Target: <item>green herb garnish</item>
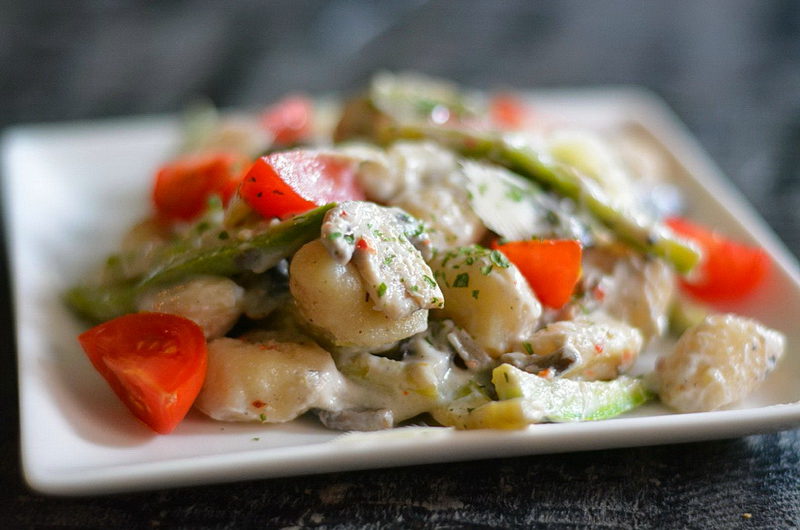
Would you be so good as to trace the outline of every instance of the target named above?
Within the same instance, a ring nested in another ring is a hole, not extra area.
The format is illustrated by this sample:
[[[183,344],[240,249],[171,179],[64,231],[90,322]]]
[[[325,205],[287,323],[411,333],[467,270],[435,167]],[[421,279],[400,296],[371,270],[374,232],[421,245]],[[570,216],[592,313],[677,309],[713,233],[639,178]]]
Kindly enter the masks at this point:
[[[492,250],[490,254],[490,258],[493,263],[498,266],[502,268],[506,268],[510,267],[510,264],[506,257],[498,250]]]

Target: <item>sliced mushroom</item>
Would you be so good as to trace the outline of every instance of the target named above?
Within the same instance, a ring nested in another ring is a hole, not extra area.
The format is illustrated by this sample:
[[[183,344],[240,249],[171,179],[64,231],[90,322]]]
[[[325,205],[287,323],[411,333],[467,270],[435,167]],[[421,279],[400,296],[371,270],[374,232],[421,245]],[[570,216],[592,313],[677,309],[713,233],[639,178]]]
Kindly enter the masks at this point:
[[[348,409],[339,411],[316,410],[315,413],[323,425],[329,429],[343,431],[374,431],[387,429],[394,427],[394,422],[393,411],[386,409]]]

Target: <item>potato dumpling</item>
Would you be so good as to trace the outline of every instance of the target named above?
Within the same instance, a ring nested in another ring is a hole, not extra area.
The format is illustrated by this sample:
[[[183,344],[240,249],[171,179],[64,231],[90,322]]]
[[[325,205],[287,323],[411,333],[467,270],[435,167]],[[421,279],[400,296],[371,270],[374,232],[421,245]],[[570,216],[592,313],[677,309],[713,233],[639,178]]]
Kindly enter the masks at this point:
[[[223,336],[236,322],[242,313],[244,304],[244,289],[228,278],[217,276],[197,276],[180,283],[148,293],[139,300],[137,306],[138,310],[176,314],[192,320],[202,328],[206,338],[211,339]]]
[[[521,349],[522,345],[535,331],[542,310],[541,305],[520,271],[497,250],[490,250],[477,246],[470,246],[439,253],[430,263],[435,278],[443,292],[445,300],[445,309],[433,311],[437,318],[450,318],[472,336],[476,342],[492,356],[497,357],[508,351]]]
[[[168,242],[170,238],[169,230],[153,216],[133,225],[123,237],[117,257],[106,264],[103,272],[105,281],[112,282],[131,279],[145,274],[150,268],[162,249]]]
[[[420,309],[405,317],[393,320],[383,312],[374,309],[375,303],[371,301],[354,264],[338,264],[330,255],[320,241],[316,240],[305,245],[294,255],[290,267],[290,290],[295,300],[299,315],[307,326],[323,339],[340,347],[379,348],[427,329],[428,310]]]
[[[298,340],[293,342],[271,339],[252,342],[230,338],[220,338],[208,343],[208,368],[205,383],[195,403],[198,409],[214,419],[225,421],[257,421],[273,423],[290,421],[312,408],[331,409],[337,405],[337,396],[344,384],[330,354],[310,340]]]
[[[478,242],[485,233],[486,229],[480,219],[472,210],[469,204],[466,191],[462,188],[458,188],[452,185],[442,184],[438,185],[428,185],[405,193],[393,199],[390,203],[403,209],[415,217],[425,222],[434,248],[445,248],[468,245]]]
[[[624,248],[609,246],[586,250],[584,262],[584,274],[587,279],[601,275],[606,277],[591,291],[601,293],[601,300],[597,309],[638,329],[641,333],[646,343],[655,337],[663,335],[667,328],[670,305],[675,291],[675,276],[670,266],[663,260],[643,257]]]
[[[768,328],[753,320],[731,314],[718,314],[707,316],[702,323],[691,328],[684,333],[670,353],[659,358],[655,372],[661,400],[670,407],[683,412],[707,411],[714,410],[741,400],[757,388],[783,355],[785,339],[781,333]]]
[[[561,364],[558,375],[569,378],[589,381],[613,379],[630,368],[638,357],[643,343],[641,333],[636,329],[622,322],[597,315],[593,317],[581,317],[572,321],[559,321],[537,331],[529,341],[532,358],[551,358],[554,364]]]

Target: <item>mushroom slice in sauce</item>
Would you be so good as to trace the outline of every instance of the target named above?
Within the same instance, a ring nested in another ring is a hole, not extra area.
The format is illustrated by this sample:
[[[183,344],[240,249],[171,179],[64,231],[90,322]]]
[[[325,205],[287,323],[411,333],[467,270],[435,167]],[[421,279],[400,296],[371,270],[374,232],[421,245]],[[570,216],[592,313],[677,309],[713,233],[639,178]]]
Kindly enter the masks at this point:
[[[536,332],[525,345],[529,355],[514,353],[504,355],[501,360],[525,371],[536,373],[544,372],[553,375],[582,380],[610,380],[629,370],[637,358],[642,348],[643,340],[640,332],[627,324],[600,314],[585,316],[571,321],[561,321],[552,323]]]
[[[433,274],[422,255],[430,250],[430,242],[425,233],[423,224],[402,210],[395,208],[385,208],[372,203],[353,201],[348,201],[339,204],[328,212],[322,225],[321,238],[323,244],[334,259],[341,264],[353,262],[376,309],[395,319],[404,318],[421,309],[440,308],[444,305],[443,294],[433,278]]]
[[[338,411],[316,410],[315,413],[322,424],[329,429],[343,431],[376,431],[394,427],[394,416],[392,411],[388,409],[346,409]]]

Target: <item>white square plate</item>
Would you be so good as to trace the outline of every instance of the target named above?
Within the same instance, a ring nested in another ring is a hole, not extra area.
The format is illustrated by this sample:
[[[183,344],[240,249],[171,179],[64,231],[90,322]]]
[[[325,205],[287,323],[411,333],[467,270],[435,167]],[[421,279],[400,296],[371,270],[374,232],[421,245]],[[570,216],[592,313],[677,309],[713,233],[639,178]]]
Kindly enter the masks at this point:
[[[566,119],[599,127],[631,123],[670,157],[676,182],[686,190],[693,216],[739,238],[758,242],[773,256],[775,267],[766,287],[735,311],[757,318],[788,335],[788,354],[761,390],[732,410],[693,414],[669,414],[658,404],[648,405],[618,419],[575,424],[544,424],[513,432],[490,431],[458,432],[445,428],[413,427],[375,433],[343,434],[326,430],[314,422],[302,419],[285,425],[235,424],[215,422],[193,411],[171,436],[156,436],[134,419],[91,367],[75,339],[84,327],[62,305],[59,294],[98,263],[115,245],[125,228],[145,213],[151,174],[177,144],[178,130],[175,119],[157,117],[63,125],[17,127],[6,132],[3,143],[4,202],[16,317],[23,463],[26,479],[35,490],[58,494],[85,494],[401,465],[678,442],[728,437],[800,426],[800,328],[795,324],[800,311],[800,277],[795,260],[724,178],[660,100],[635,88],[594,90],[538,92],[531,95],[541,111],[557,113]]]

